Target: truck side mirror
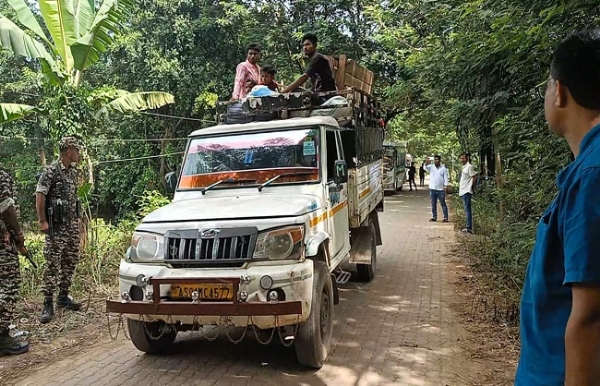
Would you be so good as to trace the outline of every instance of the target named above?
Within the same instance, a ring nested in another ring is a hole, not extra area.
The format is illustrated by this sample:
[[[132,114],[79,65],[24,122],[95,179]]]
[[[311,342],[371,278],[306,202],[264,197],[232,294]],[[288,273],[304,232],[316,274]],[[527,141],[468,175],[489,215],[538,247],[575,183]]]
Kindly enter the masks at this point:
[[[176,173],[174,172],[170,172],[165,175],[167,193],[171,194],[175,192],[177,181]]]
[[[338,185],[348,182],[348,170],[346,162],[343,160],[337,160],[336,162],[335,160],[334,182],[337,186]]]

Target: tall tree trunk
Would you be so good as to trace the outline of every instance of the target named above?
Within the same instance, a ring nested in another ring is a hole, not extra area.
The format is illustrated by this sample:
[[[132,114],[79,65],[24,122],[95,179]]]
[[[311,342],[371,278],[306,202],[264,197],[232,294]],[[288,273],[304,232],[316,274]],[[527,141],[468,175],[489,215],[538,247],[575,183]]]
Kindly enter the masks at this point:
[[[486,154],[484,150],[482,148],[479,152],[480,162],[480,171],[481,177],[486,177],[487,175],[487,162],[485,154]]]
[[[500,150],[498,136],[495,128],[492,126],[492,139],[494,155],[495,167],[495,174],[496,186],[498,190],[502,190],[503,186],[503,175],[502,170]],[[504,220],[505,212],[502,198],[499,198],[498,202],[499,218],[500,222]]]
[[[81,215],[82,215],[79,228],[80,238],[80,250],[82,254],[86,250],[88,243],[88,234],[89,225],[91,221],[91,210],[87,210],[83,205],[84,204],[82,201],[82,211]],[[87,177],[87,182],[91,184],[93,190],[94,182],[94,175],[93,164],[89,154],[86,150],[83,155],[84,159],[85,158],[88,170]],[[80,174],[80,181],[78,181],[78,187],[82,186],[86,182],[84,177]]]
[[[47,158],[45,148],[45,141],[43,135],[44,135],[41,128],[38,121],[38,123],[36,126],[36,136],[38,137],[39,155],[40,159],[39,159],[41,166],[45,167],[47,164]]]
[[[180,125],[184,122],[184,119],[180,119],[174,126],[167,124],[163,138],[165,138],[161,142],[161,149],[160,154],[165,154],[165,150],[166,144],[168,139],[172,138],[174,134],[177,130]],[[160,157],[160,170],[161,184],[165,192],[167,188],[166,181],[164,178],[167,172],[166,157]]]

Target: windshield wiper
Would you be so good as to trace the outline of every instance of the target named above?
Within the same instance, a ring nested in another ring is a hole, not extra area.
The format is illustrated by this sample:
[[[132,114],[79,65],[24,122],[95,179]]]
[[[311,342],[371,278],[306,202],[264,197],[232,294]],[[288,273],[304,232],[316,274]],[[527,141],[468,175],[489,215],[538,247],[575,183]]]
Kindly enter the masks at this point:
[[[228,183],[249,182],[255,182],[258,180],[254,179],[242,179],[226,178],[228,179],[223,179],[216,182],[200,190],[203,196],[206,192],[207,191],[219,185],[222,183]]]
[[[270,184],[279,178],[284,176],[299,175],[307,175],[315,173],[311,171],[297,171],[295,172],[289,172],[280,174],[266,181],[261,185],[258,188],[259,192],[262,192],[262,189]]]

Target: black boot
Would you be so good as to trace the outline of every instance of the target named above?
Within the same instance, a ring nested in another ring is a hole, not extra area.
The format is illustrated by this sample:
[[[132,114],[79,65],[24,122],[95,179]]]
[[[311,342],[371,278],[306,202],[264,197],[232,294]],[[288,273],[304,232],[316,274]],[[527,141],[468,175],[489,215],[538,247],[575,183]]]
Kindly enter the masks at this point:
[[[40,323],[45,324],[49,322],[50,322],[53,317],[54,313],[53,302],[53,297],[51,296],[46,296],[44,300],[42,313],[40,317],[39,318]]]
[[[4,331],[0,331],[0,356],[9,355],[17,355],[25,353],[29,350],[29,344],[24,342],[17,342],[14,338],[10,336],[8,330]]]
[[[82,305],[83,304],[74,302],[71,298],[68,297],[68,293],[64,292],[61,292],[58,297],[57,300],[57,308],[63,308],[67,310],[74,311],[79,311]]]

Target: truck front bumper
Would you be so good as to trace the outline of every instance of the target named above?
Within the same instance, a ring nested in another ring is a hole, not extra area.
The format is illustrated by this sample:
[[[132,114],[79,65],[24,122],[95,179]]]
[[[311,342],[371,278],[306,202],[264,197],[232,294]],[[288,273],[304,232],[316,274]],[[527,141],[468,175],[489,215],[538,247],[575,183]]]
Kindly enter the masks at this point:
[[[251,266],[247,268],[197,269],[174,269],[163,266],[135,264],[122,262],[120,272],[120,283],[121,301],[109,300],[105,303],[107,312],[119,313],[129,318],[142,320],[149,322],[161,320],[170,323],[180,323],[186,325],[223,325],[244,326],[253,324],[260,328],[271,328],[279,326],[292,325],[306,320],[310,312],[312,296],[313,264],[310,260],[295,264],[264,266]],[[172,285],[197,286],[204,284],[230,285],[233,289],[233,297],[226,301],[179,300],[171,297]],[[272,284],[267,290],[260,285],[261,278],[268,275]],[[280,294],[277,301],[268,301],[268,293],[274,290]]]

